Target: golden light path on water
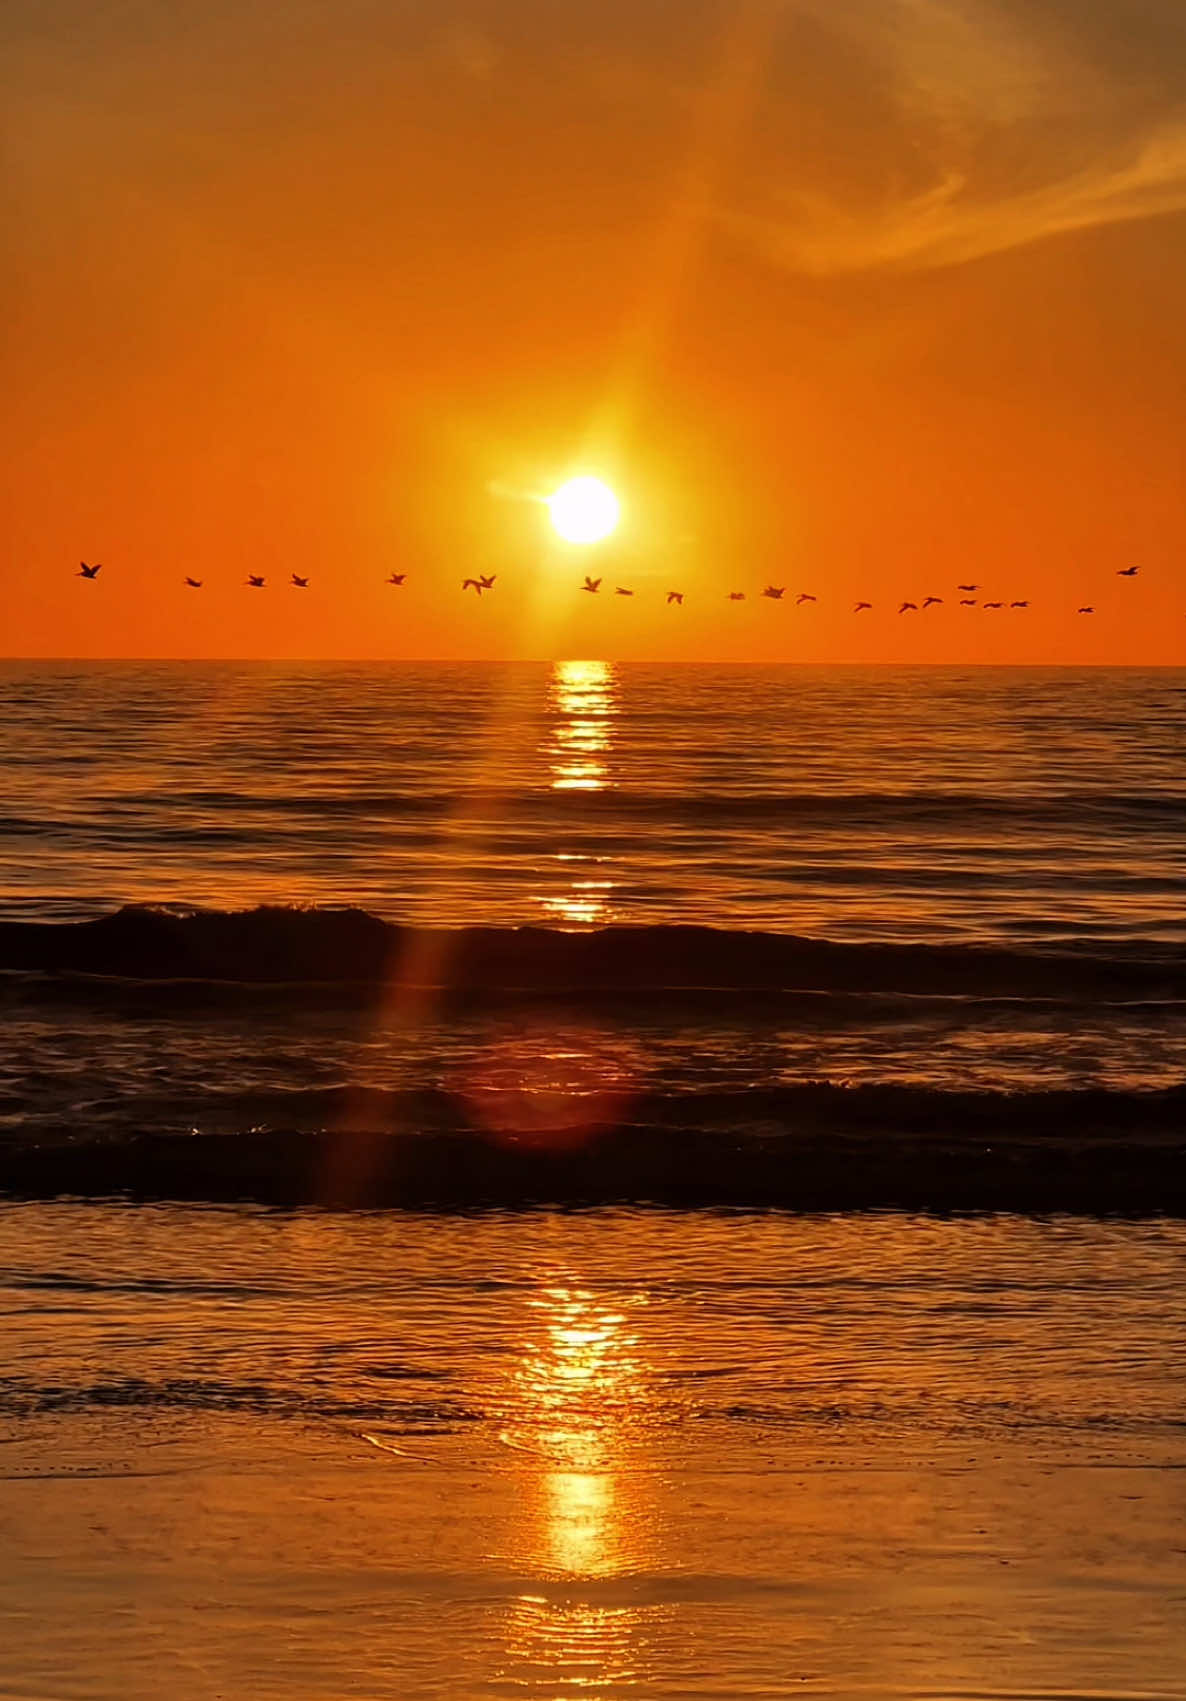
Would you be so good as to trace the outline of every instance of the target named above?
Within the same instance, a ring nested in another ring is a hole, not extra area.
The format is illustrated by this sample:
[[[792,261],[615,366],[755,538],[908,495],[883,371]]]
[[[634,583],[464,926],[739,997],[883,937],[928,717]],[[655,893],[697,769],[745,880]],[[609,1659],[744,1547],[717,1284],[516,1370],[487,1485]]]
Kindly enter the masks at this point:
[[[510,1558],[537,1581],[512,1601],[507,1624],[505,1678],[530,1693],[595,1695],[645,1682],[649,1670],[648,1644],[667,1608],[645,1598],[645,1577],[659,1559],[652,1474],[646,1460],[649,1397],[645,1358],[636,1322],[642,1295],[607,1304],[581,1287],[559,1283],[540,1288],[532,1299],[523,1350],[515,1365],[502,1440],[522,1464],[520,1515],[510,1535]]]
[[[549,724],[540,748],[549,768],[551,790],[559,792],[603,792],[615,785],[610,766],[614,720],[619,712],[614,665],[602,660],[565,660],[554,663],[548,689]],[[608,896],[615,882],[601,874],[567,875],[568,881],[568,890],[541,896],[541,907],[551,920],[576,925],[597,925],[610,919]],[[584,865],[585,858],[561,851],[554,856],[556,863]]]

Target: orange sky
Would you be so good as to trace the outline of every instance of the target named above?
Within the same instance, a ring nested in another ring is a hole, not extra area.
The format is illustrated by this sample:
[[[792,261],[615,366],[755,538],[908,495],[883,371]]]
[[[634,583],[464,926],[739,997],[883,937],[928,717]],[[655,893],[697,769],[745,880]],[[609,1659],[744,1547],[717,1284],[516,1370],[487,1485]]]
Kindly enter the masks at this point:
[[[9,0],[0,45],[8,149],[0,306],[5,338],[0,654],[488,657],[521,653],[686,658],[1186,663],[1186,16],[1177,0],[759,0],[572,0],[426,6],[382,0],[218,0],[197,8],[155,0]],[[614,544],[587,551],[557,546],[535,501],[571,471],[600,472],[621,494],[626,518]],[[1033,608],[1001,617],[952,606],[966,578]],[[586,570],[637,589],[633,601],[581,594]],[[458,588],[471,570],[498,572],[497,592],[479,601]],[[893,611],[930,593],[946,599],[924,619]],[[753,600],[767,578],[790,587],[784,606]],[[80,557],[105,564],[95,585],[74,578]],[[248,568],[269,575],[265,594],[243,588]],[[307,594],[284,586],[290,570],[312,576]],[[788,606],[801,588],[820,598],[808,611]]]

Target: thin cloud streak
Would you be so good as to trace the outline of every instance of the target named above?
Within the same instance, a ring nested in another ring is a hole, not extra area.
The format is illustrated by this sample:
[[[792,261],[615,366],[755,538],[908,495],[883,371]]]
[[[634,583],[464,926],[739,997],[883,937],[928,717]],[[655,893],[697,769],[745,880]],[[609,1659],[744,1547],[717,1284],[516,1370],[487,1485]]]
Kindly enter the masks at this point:
[[[803,192],[787,197],[782,218],[723,211],[719,222],[754,243],[768,257],[793,270],[819,276],[887,267],[918,269],[956,265],[1072,231],[1186,211],[1186,123],[1150,136],[1134,159],[1122,164],[1093,166],[1033,190],[989,200],[976,200],[971,181],[954,171],[928,191],[860,211],[845,209],[824,197]]]
[[[1180,100],[1087,62],[1039,3],[1023,26],[989,0],[900,0],[894,5],[851,5],[834,24],[815,0],[792,0],[787,16],[839,43],[857,81],[865,81],[883,100],[881,124],[869,132],[887,160],[880,184],[842,185],[830,179],[826,158],[762,160],[744,194],[716,208],[717,222],[787,269],[820,277],[876,269],[918,270],[956,265],[1065,233],[1186,211],[1186,66],[1182,67]],[[795,188],[784,188],[777,179],[794,174]],[[1001,173],[1012,161],[1014,186]]]

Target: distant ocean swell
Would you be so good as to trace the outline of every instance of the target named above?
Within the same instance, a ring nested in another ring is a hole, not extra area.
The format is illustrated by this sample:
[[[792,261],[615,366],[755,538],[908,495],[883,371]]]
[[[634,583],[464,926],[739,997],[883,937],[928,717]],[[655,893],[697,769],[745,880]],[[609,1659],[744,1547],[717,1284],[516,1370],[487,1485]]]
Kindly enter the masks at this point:
[[[692,794],[671,790],[496,788],[486,794],[479,785],[466,802],[468,818],[601,821],[662,819],[683,824],[710,823],[729,819],[800,826],[870,826],[882,832],[913,826],[957,827],[963,836],[976,827],[1010,826],[1079,834],[1084,821],[1186,827],[1186,792],[1096,792],[1080,789],[994,795],[954,790],[866,791],[765,791],[703,788]],[[311,818],[345,819],[425,817],[435,822],[455,817],[457,794],[423,789],[368,791],[365,787],[339,790],[241,793],[209,789],[173,790],[165,798],[150,792],[102,793],[93,800],[97,822],[120,821],[121,828],[140,813],[152,819],[154,832],[165,818],[200,813],[212,829],[211,817],[291,816],[305,823]],[[53,827],[42,818],[0,810],[0,832],[41,833]],[[69,823],[72,834],[79,826],[77,814]]]
[[[359,909],[264,907],[238,912],[131,906],[93,920],[66,923],[0,922],[0,969],[11,995],[26,976],[271,985],[361,984],[379,988],[407,977],[469,998],[561,995],[572,1006],[593,999],[701,992],[783,994],[818,992],[952,997],[1171,1002],[1186,999],[1186,954],[1171,945],[1142,941],[1139,955],[1069,944],[1063,951],[939,944],[839,943],[784,934],[672,925],[626,925],[581,932],[531,927],[431,929],[402,928]]]

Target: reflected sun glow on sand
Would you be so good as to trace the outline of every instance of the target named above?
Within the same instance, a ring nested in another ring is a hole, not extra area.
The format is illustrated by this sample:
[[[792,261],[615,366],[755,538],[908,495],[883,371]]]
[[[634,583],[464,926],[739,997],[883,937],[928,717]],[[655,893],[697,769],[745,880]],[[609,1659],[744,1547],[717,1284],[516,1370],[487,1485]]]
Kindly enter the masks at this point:
[[[539,1582],[512,1604],[506,1651],[516,1682],[532,1692],[599,1690],[608,1683],[630,1687],[646,1673],[645,1631],[665,1610],[656,1602],[640,1602],[630,1578],[653,1562],[654,1519],[650,1473],[643,1468],[640,1443],[647,1424],[648,1397],[639,1337],[631,1325],[631,1304],[608,1306],[577,1286],[557,1285],[540,1289],[530,1303],[536,1317],[513,1375],[513,1395],[503,1438],[509,1447],[539,1463],[525,1477],[521,1518],[514,1539],[517,1558]]]

